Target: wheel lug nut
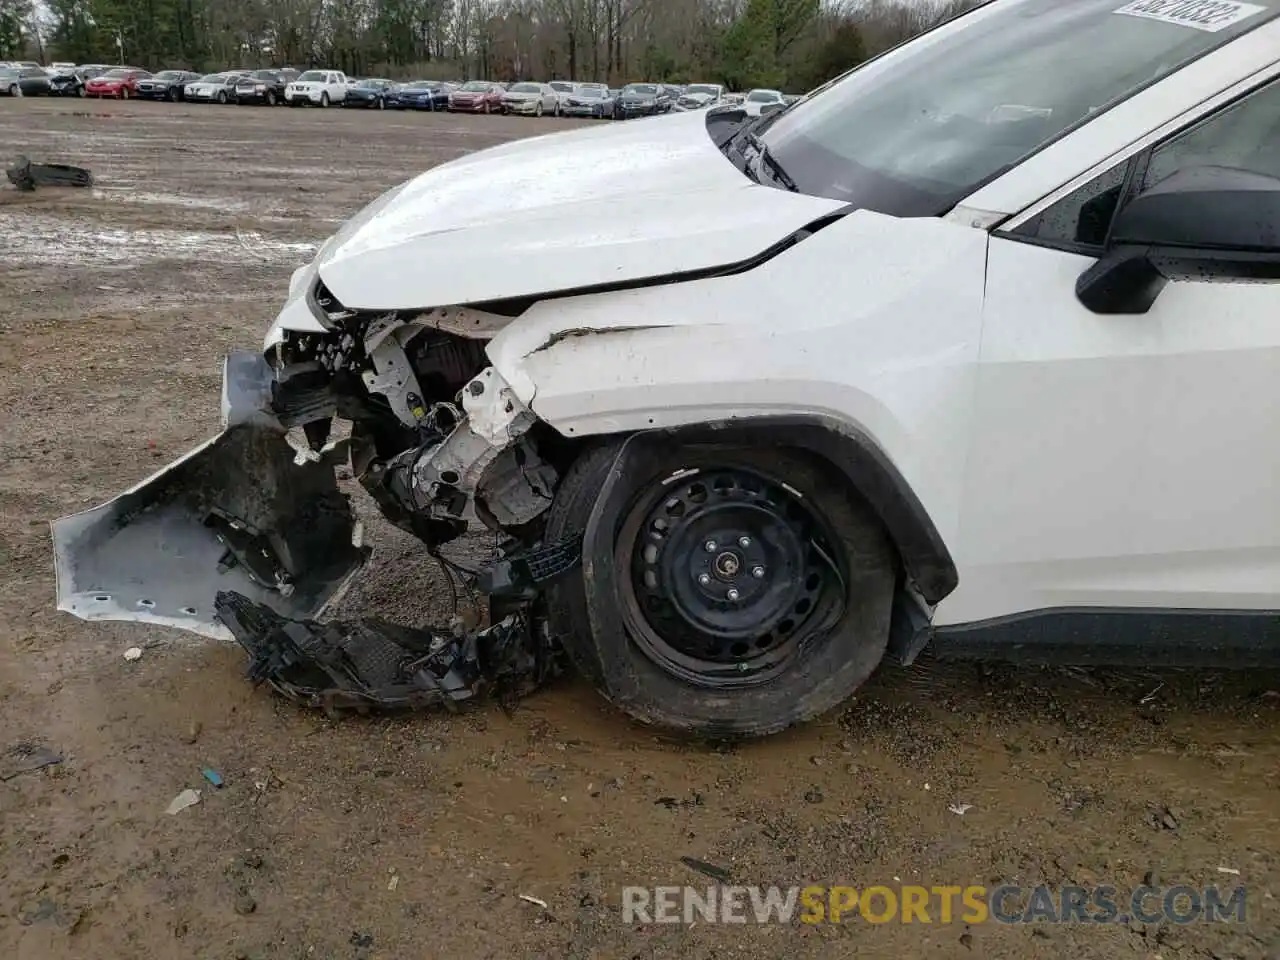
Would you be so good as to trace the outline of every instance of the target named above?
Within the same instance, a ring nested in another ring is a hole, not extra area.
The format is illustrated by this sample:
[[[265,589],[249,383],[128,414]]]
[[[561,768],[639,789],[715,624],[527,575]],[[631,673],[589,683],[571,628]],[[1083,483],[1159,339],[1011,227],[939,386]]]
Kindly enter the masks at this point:
[[[698,583],[705,586],[709,584],[711,579],[709,575],[704,573],[697,576]]]
[[[757,579],[762,579],[765,575],[765,567],[758,565],[752,568],[752,576]]]
[[[717,543],[713,540],[707,540],[704,545],[706,552],[714,552],[717,548]]]
[[[745,549],[751,545],[751,537],[744,536],[739,538],[738,543],[740,547]]]
[[[739,591],[735,589],[729,589],[726,594],[727,598],[731,601],[737,601],[740,596]]]

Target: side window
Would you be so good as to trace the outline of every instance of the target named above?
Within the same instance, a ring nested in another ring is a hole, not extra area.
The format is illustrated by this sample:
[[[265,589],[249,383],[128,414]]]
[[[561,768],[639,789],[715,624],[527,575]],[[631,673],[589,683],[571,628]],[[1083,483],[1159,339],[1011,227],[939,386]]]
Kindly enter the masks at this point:
[[[1083,253],[1095,253],[1104,245],[1112,217],[1118,205],[1129,165],[1128,161],[1124,161],[1088,182],[1012,231],[1012,235],[1043,243],[1050,246],[1076,249]]]
[[[1140,192],[1181,170],[1191,167],[1212,166],[1236,168],[1280,179],[1280,82],[1273,81],[1198,123],[1155,149],[1142,179]]]

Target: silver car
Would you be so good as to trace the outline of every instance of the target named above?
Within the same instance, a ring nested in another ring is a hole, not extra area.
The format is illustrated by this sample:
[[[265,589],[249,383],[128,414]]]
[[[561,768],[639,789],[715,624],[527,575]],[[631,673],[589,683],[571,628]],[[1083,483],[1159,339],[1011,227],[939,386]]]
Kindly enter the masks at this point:
[[[541,117],[546,113],[558,116],[561,111],[561,103],[555,90],[548,84],[533,82],[520,82],[512,84],[501,96],[501,109],[504,114],[516,114]]]
[[[613,92],[603,84],[584,84],[579,85],[577,90],[570,95],[563,108],[565,116],[580,116],[598,118],[614,118],[616,99]]]
[[[723,100],[726,94],[725,86],[717,84],[694,83],[687,86],[681,96],[676,100],[675,109],[681,111],[700,110],[719,105]]]

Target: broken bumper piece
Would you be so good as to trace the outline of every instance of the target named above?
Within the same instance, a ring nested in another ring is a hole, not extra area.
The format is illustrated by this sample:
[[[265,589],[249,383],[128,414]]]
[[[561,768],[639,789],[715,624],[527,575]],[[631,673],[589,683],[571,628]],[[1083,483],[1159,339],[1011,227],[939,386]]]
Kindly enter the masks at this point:
[[[259,353],[230,353],[224,365],[222,432],[112,501],[54,522],[52,527],[59,609],[89,620],[140,621],[184,629],[209,637],[231,639],[228,628],[217,620],[214,602],[219,592],[234,592],[285,617],[307,618],[319,615],[362,566],[368,552],[360,544],[360,529],[347,498],[338,490],[332,466],[325,462],[299,462],[271,405],[272,372]]]
[[[218,593],[215,602],[216,614],[251,657],[247,673],[254,683],[265,683],[290,700],[335,714],[344,710],[457,709],[461,704],[488,695],[501,700],[525,695],[560,671],[550,642],[535,634],[525,613],[514,613],[480,631],[462,635],[428,629],[410,629],[377,619],[325,623],[287,619],[237,593]]]

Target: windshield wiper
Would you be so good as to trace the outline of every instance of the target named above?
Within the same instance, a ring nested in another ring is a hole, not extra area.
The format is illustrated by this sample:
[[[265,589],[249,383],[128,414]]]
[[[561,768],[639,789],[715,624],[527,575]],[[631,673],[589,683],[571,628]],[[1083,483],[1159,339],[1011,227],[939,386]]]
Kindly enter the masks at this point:
[[[771,153],[767,145],[749,128],[745,128],[741,133],[744,142],[755,151],[755,160],[756,168],[753,172],[753,179],[759,182],[759,169],[767,171],[773,181],[790,192],[800,192],[798,185]],[[747,168],[751,169],[751,161],[747,159]]]

